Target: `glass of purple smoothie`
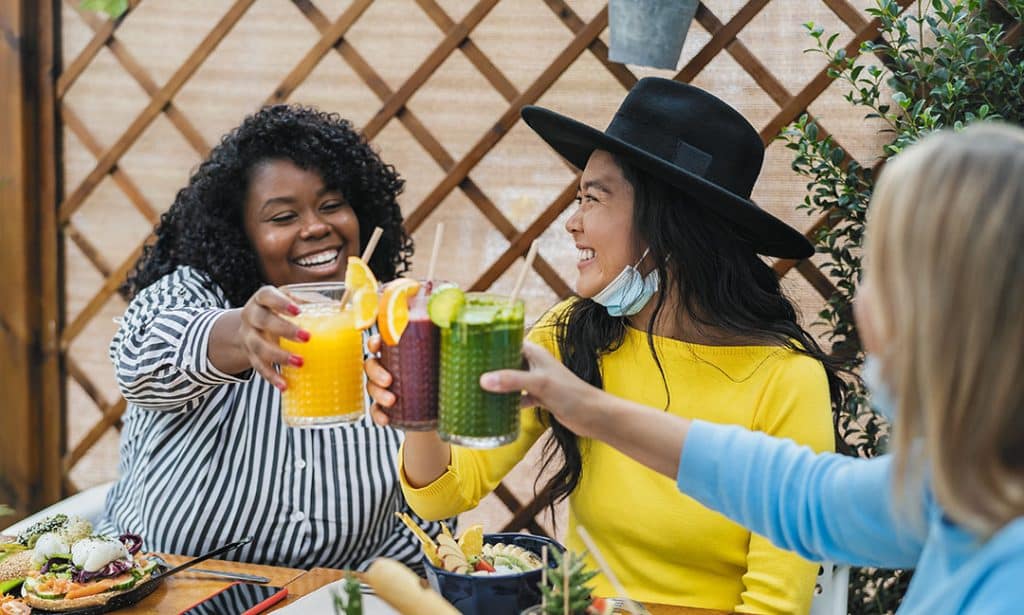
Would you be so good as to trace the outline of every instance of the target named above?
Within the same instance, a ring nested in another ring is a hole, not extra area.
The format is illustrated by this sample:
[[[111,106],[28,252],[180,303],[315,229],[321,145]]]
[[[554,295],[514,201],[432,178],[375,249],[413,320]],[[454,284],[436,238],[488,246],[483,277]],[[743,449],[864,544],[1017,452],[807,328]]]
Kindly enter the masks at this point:
[[[391,392],[397,397],[393,406],[382,410],[388,415],[391,426],[408,431],[429,431],[437,429],[438,415],[438,389],[440,330],[428,317],[427,306],[432,288],[439,283],[421,281],[419,290],[409,303],[409,321],[396,346],[381,342],[381,364],[392,376]]]

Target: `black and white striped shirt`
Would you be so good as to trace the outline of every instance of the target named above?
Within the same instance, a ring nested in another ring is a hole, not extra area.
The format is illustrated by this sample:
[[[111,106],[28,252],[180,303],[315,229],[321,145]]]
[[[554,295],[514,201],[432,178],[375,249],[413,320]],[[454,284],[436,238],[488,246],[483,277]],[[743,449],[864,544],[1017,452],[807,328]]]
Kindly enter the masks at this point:
[[[203,272],[183,266],[140,292],[131,303],[109,349],[120,388],[128,403],[120,445],[120,477],[108,497],[102,532],[133,532],[143,536],[146,550],[195,555],[250,535],[255,541],[225,557],[252,562],[295,567],[364,568],[374,557],[388,556],[420,568],[420,543],[392,513],[408,510],[397,480],[396,458],[402,436],[400,431],[375,425],[369,420],[330,429],[296,429],[282,423],[280,391],[252,371],[238,376],[223,373],[209,362],[206,352],[213,323],[229,306],[221,290]],[[437,524],[419,521],[431,536],[440,533]]]

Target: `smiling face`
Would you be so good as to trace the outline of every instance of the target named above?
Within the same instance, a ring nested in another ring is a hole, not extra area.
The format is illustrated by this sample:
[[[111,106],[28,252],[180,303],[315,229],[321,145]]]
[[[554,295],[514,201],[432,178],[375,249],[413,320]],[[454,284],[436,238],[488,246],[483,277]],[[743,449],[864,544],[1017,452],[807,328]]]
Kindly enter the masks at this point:
[[[359,254],[359,220],[340,192],[327,190],[320,175],[314,171],[304,170],[287,160],[271,160],[262,163],[253,169],[246,198],[244,216],[245,231],[257,254],[262,275],[267,283],[275,285],[344,280],[346,257]]]
[[[612,281],[627,266],[636,264],[642,253],[641,243],[633,231],[634,190],[609,152],[598,150],[591,155],[581,177],[577,209],[567,221],[565,227],[572,237],[578,251],[578,277],[576,285],[577,295],[586,298],[593,297]]]

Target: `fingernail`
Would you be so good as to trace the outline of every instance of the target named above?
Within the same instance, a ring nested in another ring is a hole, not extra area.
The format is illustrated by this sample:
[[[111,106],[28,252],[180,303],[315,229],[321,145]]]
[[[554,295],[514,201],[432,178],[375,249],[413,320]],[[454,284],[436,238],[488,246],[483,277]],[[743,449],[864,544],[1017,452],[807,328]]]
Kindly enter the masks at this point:
[[[295,355],[290,355],[288,359],[289,364],[295,367],[303,367],[304,361],[302,357]]]
[[[287,311],[293,315],[297,315],[300,314],[300,309],[297,305],[293,304],[289,304],[287,307]]]
[[[301,341],[305,342],[309,341],[310,337],[310,333],[303,329],[299,329],[297,333],[296,332],[296,337]]]
[[[287,384],[284,382],[278,382],[276,383],[275,384],[276,388],[283,392],[287,389]]]
[[[497,377],[489,373],[486,373],[480,376],[480,386],[485,389],[489,389],[495,387],[498,383]]]

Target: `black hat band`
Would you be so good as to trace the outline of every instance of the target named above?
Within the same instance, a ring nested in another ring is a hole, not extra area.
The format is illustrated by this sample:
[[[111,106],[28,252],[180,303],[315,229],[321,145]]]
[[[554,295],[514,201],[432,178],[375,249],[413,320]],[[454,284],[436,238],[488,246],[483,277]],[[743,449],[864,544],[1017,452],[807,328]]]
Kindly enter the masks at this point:
[[[637,146],[662,159],[699,176],[704,177],[713,159],[710,154],[661,130],[647,122],[629,117],[618,112],[608,127],[606,133],[632,145]]]

